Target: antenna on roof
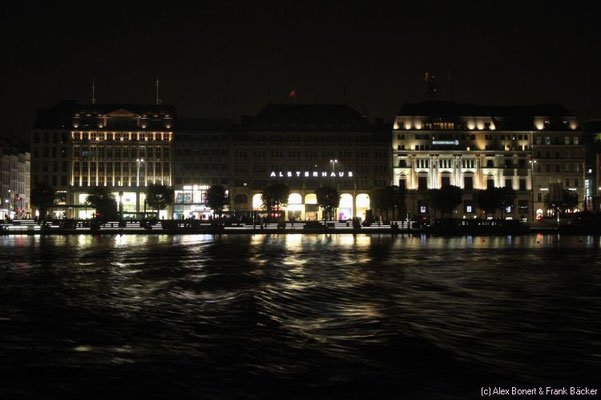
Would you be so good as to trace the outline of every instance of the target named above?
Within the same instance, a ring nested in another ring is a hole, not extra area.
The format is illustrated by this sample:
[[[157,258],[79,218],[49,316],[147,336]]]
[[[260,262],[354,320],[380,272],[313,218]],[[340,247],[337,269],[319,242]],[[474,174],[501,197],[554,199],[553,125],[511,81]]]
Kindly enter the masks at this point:
[[[296,104],[297,96],[296,89],[296,85],[294,85],[294,89],[292,89],[289,93],[288,98],[293,100],[293,103]]]
[[[270,104],[271,104],[271,86],[272,85],[268,84],[267,89],[267,103]]]
[[[437,92],[434,81],[436,80],[436,76],[428,71],[425,71],[424,81],[426,85],[427,92],[429,95],[432,101]]]
[[[345,83],[343,90],[343,104],[347,105],[347,86]]]
[[[92,104],[96,104],[95,91],[95,78],[93,75],[92,80],[92,95],[91,102]]]
[[[454,100],[454,96],[453,85],[451,77],[451,71],[449,71],[448,76],[449,95],[449,100],[452,101]]]
[[[157,75],[156,82],[156,105],[159,105],[161,103],[161,99],[159,97],[159,78]]]

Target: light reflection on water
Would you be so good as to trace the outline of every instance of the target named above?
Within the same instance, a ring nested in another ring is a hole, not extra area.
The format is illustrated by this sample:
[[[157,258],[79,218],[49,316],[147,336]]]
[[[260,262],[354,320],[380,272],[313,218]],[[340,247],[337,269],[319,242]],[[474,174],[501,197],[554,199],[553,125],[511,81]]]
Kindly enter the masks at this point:
[[[271,398],[342,397],[395,397],[401,392],[419,398],[461,398],[478,396],[481,385],[570,385],[596,383],[601,363],[601,266],[600,238],[551,235],[447,238],[399,235],[132,235],[4,236],[0,267],[0,354],[7,362],[0,367],[0,387],[4,392],[42,398],[48,393],[35,389],[44,386],[49,393],[62,393],[65,381],[74,382],[72,390],[80,394],[114,394],[110,389],[127,382],[131,396],[147,390],[158,397],[176,392],[193,397]]]

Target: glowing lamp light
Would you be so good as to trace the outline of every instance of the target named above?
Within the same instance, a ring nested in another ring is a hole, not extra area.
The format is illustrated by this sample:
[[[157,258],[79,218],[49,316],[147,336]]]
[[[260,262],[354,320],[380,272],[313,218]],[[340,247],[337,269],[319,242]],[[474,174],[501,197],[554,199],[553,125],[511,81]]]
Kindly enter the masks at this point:
[[[578,128],[578,124],[576,120],[570,120],[569,124],[570,128],[570,129],[575,130]]]

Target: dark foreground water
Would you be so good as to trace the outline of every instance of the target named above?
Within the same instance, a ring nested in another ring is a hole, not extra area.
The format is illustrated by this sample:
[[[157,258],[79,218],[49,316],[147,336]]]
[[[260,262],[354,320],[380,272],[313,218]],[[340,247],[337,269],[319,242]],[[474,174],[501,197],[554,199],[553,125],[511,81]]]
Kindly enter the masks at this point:
[[[338,399],[373,398],[458,399],[479,397],[481,386],[601,386],[601,255],[600,238],[543,236],[487,238],[441,238],[346,235],[276,235],[84,236],[0,237],[0,398],[43,398],[79,396],[83,398]]]

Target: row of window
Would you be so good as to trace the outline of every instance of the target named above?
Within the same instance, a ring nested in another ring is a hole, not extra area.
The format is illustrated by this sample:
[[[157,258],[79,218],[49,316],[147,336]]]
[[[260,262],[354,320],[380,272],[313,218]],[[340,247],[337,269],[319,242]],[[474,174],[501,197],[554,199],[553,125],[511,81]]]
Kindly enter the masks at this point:
[[[58,158],[60,153],[61,158],[67,158],[67,147],[49,147],[45,146],[41,148],[34,146],[32,150],[33,152],[33,158],[40,158],[40,156],[44,158],[48,158],[52,155],[52,158]]]
[[[552,153],[548,151],[543,152],[539,150],[537,151],[536,152],[536,157],[540,159],[545,158],[549,159],[552,158],[553,153],[555,159],[560,159],[564,158],[565,159],[578,158],[578,154],[573,154],[570,150],[566,150],[562,153],[563,152],[556,151]]]
[[[204,146],[208,143],[216,142],[216,145],[220,145],[219,142],[229,142],[229,136],[225,135],[212,135],[203,133],[193,134],[180,134],[176,133],[175,139],[176,147],[181,143],[185,143],[185,146],[189,146],[191,142],[201,142]]]
[[[73,186],[78,187],[96,186],[100,185],[107,186],[136,186],[138,181],[136,176],[130,177],[125,176],[121,178],[116,176],[99,176],[92,175],[88,176],[75,177],[73,181]],[[163,180],[158,177],[154,178],[150,177],[146,178],[140,177],[139,180],[140,186],[147,186],[154,183],[168,185],[170,185],[170,179],[165,176]]]
[[[563,164],[563,171],[568,172],[580,172],[580,165],[576,163],[555,164],[545,163],[537,163],[536,172],[561,172]]]
[[[428,180],[429,182],[429,176],[418,176],[418,190],[425,190],[429,189]],[[463,179],[463,190],[469,191],[473,190],[473,176],[465,176]],[[440,177],[440,186],[451,186],[451,177],[444,175]],[[527,190],[527,179],[518,179],[518,190],[523,191]],[[398,183],[400,188],[407,189],[407,182],[406,177],[401,177]],[[486,188],[495,188],[495,179],[487,179],[486,184]],[[505,187],[514,189],[513,183],[513,179],[506,178],[505,181]],[[576,180],[576,185],[578,181]]]
[[[110,162],[105,163],[101,162],[97,163],[93,162],[89,163],[84,162],[84,163],[75,162],[73,165],[73,169],[76,174],[80,171],[95,171],[98,166],[98,171],[104,171],[106,166],[106,171],[112,171],[113,169],[116,171],[132,169],[130,171],[140,171],[141,174],[144,171],[161,171],[161,166],[165,174],[169,174],[170,168],[169,163],[162,163],[158,162],[154,163],[150,162],[139,163],[135,162],[130,163],[128,162],[118,162],[114,163]]]
[[[189,184],[196,184],[200,183],[202,185],[207,184],[217,185],[215,184],[227,185],[228,183],[228,179],[226,178],[220,178],[214,177],[209,180],[203,181],[198,181],[198,179],[194,178],[188,178],[176,177],[175,180],[175,184],[179,185],[182,184],[186,185]]]
[[[285,135],[279,135],[275,134],[271,135],[263,134],[264,135],[258,134],[252,138],[258,142],[278,143],[285,142],[305,142],[309,143],[320,142],[333,142],[348,143],[367,142],[373,140],[372,135],[318,135],[314,134],[300,135],[295,134]]]
[[[234,164],[232,169],[234,173],[249,173],[252,168],[252,172],[288,171],[312,171],[316,170],[315,165],[285,165],[273,164],[269,165],[263,164],[253,164],[251,168],[248,164]],[[333,172],[348,171],[352,171],[355,175],[360,173],[379,172],[388,172],[389,168],[389,164],[377,164],[373,165],[361,164],[354,165],[336,166]],[[326,168],[316,168],[320,171],[332,171],[331,165]],[[223,169],[227,169],[227,164],[223,164]],[[199,167],[200,164],[193,164]]]
[[[544,136],[546,137],[539,136],[535,136],[535,145],[552,145],[550,144],[558,145],[579,145],[579,136],[565,136],[562,142],[561,137],[556,137]]]
[[[165,132],[72,132],[71,136],[73,140],[106,141],[171,141],[171,133]]]
[[[190,171],[195,170],[227,170],[228,168],[228,164],[222,163],[218,164],[214,163],[213,164],[207,163],[185,163],[183,164],[184,170]]]
[[[105,158],[109,159],[132,158],[150,159],[155,158],[160,159],[162,155],[164,159],[169,159],[169,147],[151,146],[105,146],[92,146],[73,146],[73,158]]]
[[[40,163],[33,163],[33,171],[36,172],[42,171],[43,172],[53,171],[54,172],[59,172],[61,171],[66,172],[69,170],[68,161],[62,161],[59,165],[59,161],[54,161],[50,164],[48,161],[44,161]],[[61,166],[61,168],[58,167]],[[50,168],[51,165],[51,170]]]
[[[462,168],[475,168],[476,164],[476,159],[472,158],[461,158],[461,164]],[[439,168],[453,168],[452,159],[445,159],[443,158],[438,160],[439,162]],[[429,168],[429,159],[416,158],[416,164],[417,168]],[[503,166],[505,168],[515,168],[516,166],[514,163],[512,158],[505,158]],[[529,162],[525,159],[518,159],[517,168],[524,169],[522,168],[527,168]],[[487,158],[485,166],[487,168],[495,168],[494,160]],[[401,159],[399,162],[399,167],[407,167],[407,163],[406,159]],[[436,167],[436,163],[433,163],[432,167]]]
[[[195,157],[204,156],[226,156],[229,154],[228,150],[216,148],[214,149],[202,148],[204,149],[192,148],[188,148],[184,149],[174,149],[174,156],[191,156]]]
[[[48,176],[46,175],[40,178],[39,178],[35,174],[32,178],[32,183],[34,187],[40,183],[40,182],[44,182],[50,184],[54,187],[58,186],[60,181],[60,186],[64,187],[68,185],[68,179],[67,175],[61,175],[59,180],[57,175]]]
[[[41,133],[43,132],[36,131],[33,135],[33,143],[37,144],[42,142],[46,144],[51,142],[55,144],[61,143],[62,144],[66,144],[68,141],[68,136],[67,132],[47,132]]]

